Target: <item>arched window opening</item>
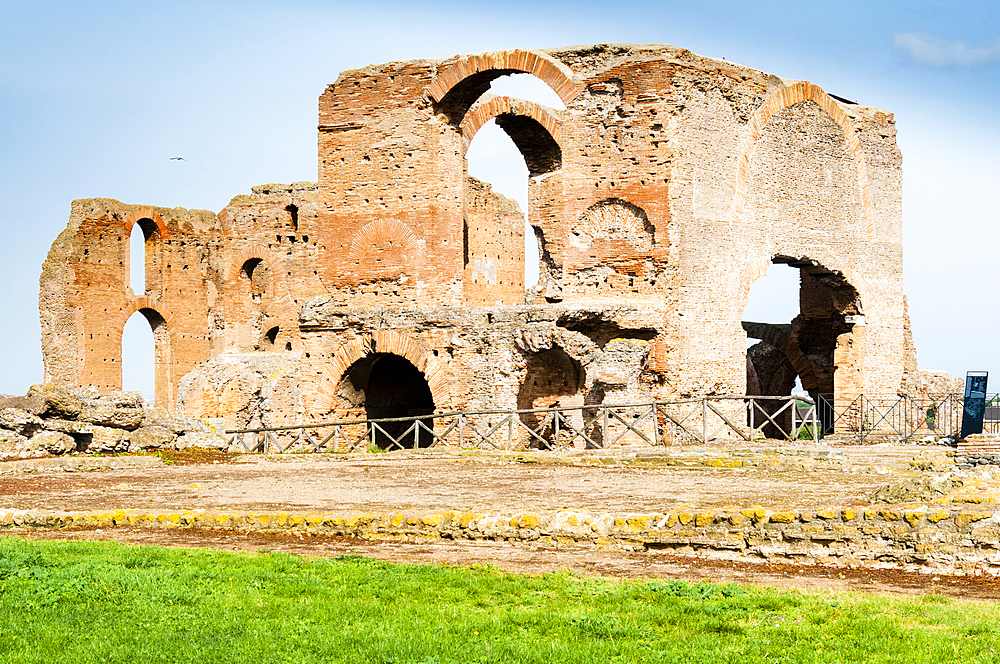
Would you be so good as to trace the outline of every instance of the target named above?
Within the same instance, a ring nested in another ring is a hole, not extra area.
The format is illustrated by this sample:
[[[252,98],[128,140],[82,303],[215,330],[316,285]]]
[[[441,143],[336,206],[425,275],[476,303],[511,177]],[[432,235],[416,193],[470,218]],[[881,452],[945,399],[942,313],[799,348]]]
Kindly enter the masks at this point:
[[[293,204],[289,204],[285,209],[289,216],[289,222],[293,231],[298,231],[298,207]]]
[[[141,296],[145,294],[147,289],[147,272],[154,267],[151,263],[154,244],[159,237],[159,229],[151,219],[145,218],[138,220],[132,227],[130,236],[129,257],[129,272],[128,279],[131,289],[136,296]]]
[[[139,391],[149,403],[155,402],[162,364],[166,361],[167,337],[166,323],[159,313],[151,309],[142,309],[132,314],[126,322],[122,332],[121,353],[122,390]]]
[[[265,333],[264,338],[264,342],[265,350],[271,350],[274,346],[280,330],[279,325],[271,328]]]
[[[767,274],[753,283],[744,312],[743,327],[747,335],[747,395],[778,396],[806,394],[816,401],[822,398],[830,400],[838,387],[836,353],[842,336],[851,333],[854,325],[861,318],[861,307],[857,292],[842,276],[808,260],[777,256]],[[776,420],[784,431],[791,431],[792,410],[788,409]],[[819,413],[824,434],[830,430],[832,413],[821,407]],[[775,403],[762,405],[773,413],[783,404]],[[765,435],[778,436],[774,426],[764,428]]]
[[[385,418],[414,417],[433,414],[435,408],[433,396],[424,374],[405,358],[394,354],[372,353],[352,364],[345,374],[338,388],[338,395],[356,408],[364,408],[366,419],[373,420]],[[408,448],[429,446],[432,441],[427,429],[433,430],[433,418],[419,419],[422,425],[419,437],[415,431],[410,430],[415,424],[411,421],[378,423],[383,432],[376,431],[375,443],[382,449]]]
[[[259,304],[269,285],[269,272],[266,266],[260,258],[251,258],[244,262],[241,268],[240,273],[241,279],[245,279],[249,288],[249,293],[251,298],[254,302]]]

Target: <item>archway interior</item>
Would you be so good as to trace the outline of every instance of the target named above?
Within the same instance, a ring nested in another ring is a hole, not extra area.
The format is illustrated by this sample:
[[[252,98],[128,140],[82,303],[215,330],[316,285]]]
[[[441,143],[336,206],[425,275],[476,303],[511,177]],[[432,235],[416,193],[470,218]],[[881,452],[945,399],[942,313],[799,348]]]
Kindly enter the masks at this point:
[[[258,350],[273,350],[280,328],[268,324],[270,304],[268,297],[271,284],[271,274],[267,264],[261,258],[250,258],[242,264],[238,278],[238,287],[240,295],[236,304],[244,313],[239,318],[246,322],[245,326],[240,332],[242,339],[240,345],[247,349]]]
[[[519,410],[526,410],[559,407],[582,406],[584,400],[585,372],[579,361],[567,354],[563,349],[557,346],[528,356],[524,378],[519,388],[517,403]],[[520,413],[520,418],[526,427],[539,433],[547,442],[552,432],[551,428],[544,424],[546,419],[552,419],[544,413],[529,413]],[[537,446],[542,442],[534,438],[528,441],[530,446]],[[582,430],[582,420],[573,423]]]
[[[491,185],[493,191],[517,202],[524,216],[524,287],[528,290],[537,284],[539,276],[539,249],[535,234],[528,221],[528,177],[553,171],[561,166],[561,153],[553,138],[534,119],[511,115],[501,115],[483,125],[475,135],[466,152],[467,174]],[[533,102],[565,111],[565,105],[556,93],[540,79],[530,74],[483,72],[459,84],[456,99],[462,99],[462,105],[455,104],[453,113],[459,113],[458,122],[473,103],[485,94],[511,97]],[[451,92],[442,103],[452,104]]]
[[[146,274],[149,267],[149,259],[152,253],[152,244],[158,236],[158,229],[156,225],[151,219],[143,218],[133,224],[130,235],[129,252],[129,270],[128,281],[134,295],[141,296],[145,294],[147,290]]]
[[[342,380],[337,393],[354,407],[364,408],[366,419],[417,417],[433,414],[435,409],[434,399],[424,374],[405,358],[393,354],[381,353],[371,353],[350,366]],[[388,435],[377,433],[375,442],[381,448],[388,449],[400,446],[411,449],[418,443],[417,436],[414,432],[402,435],[413,426],[413,422],[386,422],[379,425]],[[418,441],[421,447],[428,446],[432,442],[426,430],[422,430]],[[420,419],[424,428],[433,430],[433,418]]]
[[[161,346],[165,341],[166,327],[164,319],[153,309],[142,309],[132,314],[126,322],[122,334],[121,358],[122,390],[139,391],[148,402],[155,402],[157,365],[162,355]]]
[[[800,271],[784,263],[771,264],[767,273],[752,284],[742,318],[747,336],[748,376],[747,395],[772,395],[776,392],[767,385],[760,385],[750,366],[755,359],[758,364],[770,361],[782,362],[788,370],[794,371],[782,353],[777,352],[782,343],[782,334],[790,329],[792,320],[799,315],[800,281]],[[781,395],[803,392],[801,378],[795,372],[793,384],[788,392],[783,391],[783,387],[776,388]]]
[[[841,275],[806,259],[776,256],[768,273],[753,284],[744,312],[742,325],[747,335],[747,396],[783,396],[805,392],[815,400],[832,397],[836,386],[836,352],[843,335],[849,335],[857,318],[862,312],[857,292]],[[791,431],[791,411],[786,411],[779,423],[787,431]],[[824,421],[832,415],[820,408],[824,432],[831,423]],[[762,404],[766,409],[777,410],[781,404]],[[765,435],[776,435],[774,427],[765,427]]]

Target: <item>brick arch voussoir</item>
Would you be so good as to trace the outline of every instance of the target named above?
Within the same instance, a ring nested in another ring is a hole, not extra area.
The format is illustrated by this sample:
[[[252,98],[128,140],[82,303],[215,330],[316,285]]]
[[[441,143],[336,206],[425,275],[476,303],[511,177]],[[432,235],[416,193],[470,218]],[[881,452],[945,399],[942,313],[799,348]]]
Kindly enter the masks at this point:
[[[534,102],[505,96],[492,96],[483,101],[475,103],[466,114],[460,125],[462,135],[467,144],[471,142],[478,131],[488,122],[499,115],[508,114],[528,117],[539,123],[562,149],[562,128],[561,121],[554,110]]]
[[[370,221],[357,230],[353,236],[347,257],[349,262],[360,260],[368,249],[379,239],[392,238],[400,244],[408,260],[413,260],[419,247],[417,239],[411,228],[404,223],[395,219],[388,218]]]
[[[451,89],[470,76],[487,70],[513,70],[534,75],[549,85],[567,105],[580,94],[580,86],[569,67],[541,51],[515,49],[515,50],[498,51],[466,56],[446,66],[428,88],[427,93],[436,102],[440,102]]]
[[[168,228],[160,213],[151,207],[140,207],[134,209],[127,214],[124,220],[124,224],[130,233],[135,223],[142,219],[149,219],[156,225],[160,235],[160,239],[164,239],[168,233]]]
[[[765,126],[772,116],[785,108],[804,101],[813,101],[842,128],[847,148],[854,162],[861,198],[867,239],[874,239],[875,232],[867,165],[853,122],[836,101],[817,86],[805,80],[777,90],[767,97],[748,122],[749,133],[744,139],[738,162],[736,189],[733,206],[732,218],[735,223],[741,221],[745,205],[750,163],[755,148]]]
[[[362,335],[343,344],[337,351],[323,370],[321,382],[318,390],[320,399],[319,412],[328,412],[333,409],[339,384],[351,366],[371,353],[384,353],[397,355],[407,360],[423,373],[433,397],[436,410],[440,411],[448,409],[452,404],[452,378],[444,365],[416,341],[408,336],[393,330],[381,330],[369,335]]]
[[[133,314],[143,309],[149,309],[154,311],[163,319],[166,326],[166,330],[171,341],[173,343],[175,331],[174,320],[172,315],[157,298],[146,296],[139,296],[130,299],[128,305],[125,309],[114,327],[115,340],[119,343],[121,343],[124,327]]]

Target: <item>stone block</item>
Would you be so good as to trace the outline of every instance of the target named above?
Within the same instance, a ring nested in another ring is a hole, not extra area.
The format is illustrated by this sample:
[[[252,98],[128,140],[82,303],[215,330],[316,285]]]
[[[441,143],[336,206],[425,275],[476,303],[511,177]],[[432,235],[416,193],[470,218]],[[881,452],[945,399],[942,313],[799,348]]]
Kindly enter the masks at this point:
[[[176,436],[172,431],[162,426],[156,425],[144,426],[133,431],[129,437],[129,451],[133,452],[163,449],[175,449],[174,443]]]

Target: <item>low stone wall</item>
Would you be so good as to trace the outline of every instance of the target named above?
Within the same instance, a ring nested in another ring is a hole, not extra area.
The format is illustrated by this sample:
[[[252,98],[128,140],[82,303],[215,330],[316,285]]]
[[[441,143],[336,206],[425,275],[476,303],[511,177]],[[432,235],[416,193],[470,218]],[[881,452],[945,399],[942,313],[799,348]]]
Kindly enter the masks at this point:
[[[630,549],[663,549],[690,555],[754,561],[777,560],[806,564],[869,567],[905,567],[950,574],[1000,574],[1000,504],[965,506],[915,504],[900,506],[770,510],[762,506],[704,511],[682,508],[663,513],[599,514],[566,510],[549,513],[401,512],[357,512],[346,514],[296,513],[292,512],[216,513],[193,511],[166,513],[120,511],[96,513],[8,511],[0,514],[0,530],[132,527],[148,528],[195,528],[223,531],[304,534],[315,536],[343,536],[382,540],[428,541],[441,539],[510,541],[557,547],[574,546],[618,547]]]
[[[988,434],[974,434],[958,442],[955,457],[955,463],[961,468],[969,468],[977,466],[994,465],[1000,465],[1000,436]]]

